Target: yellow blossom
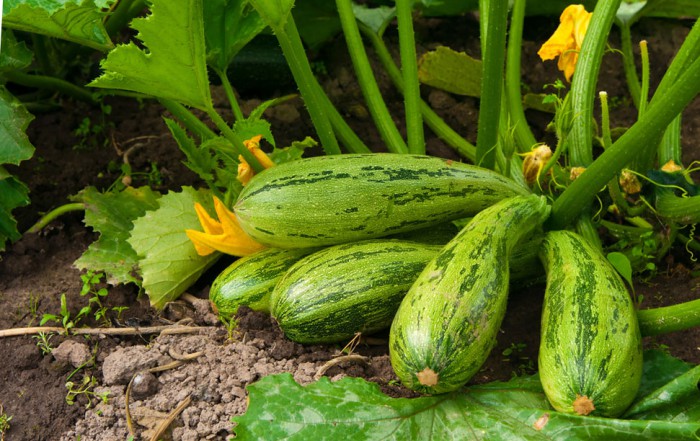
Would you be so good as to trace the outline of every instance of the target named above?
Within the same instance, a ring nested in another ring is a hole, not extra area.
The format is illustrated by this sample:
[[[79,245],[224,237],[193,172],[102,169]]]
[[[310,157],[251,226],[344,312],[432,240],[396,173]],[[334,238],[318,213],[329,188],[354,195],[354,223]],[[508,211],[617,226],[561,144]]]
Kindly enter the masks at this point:
[[[529,153],[524,154],[525,157],[522,164],[523,174],[528,184],[531,184],[538,180],[541,172],[543,168],[552,156],[552,152],[549,146],[543,144],[533,148]]]
[[[553,34],[543,45],[539,51],[538,54],[543,61],[553,59],[559,56],[558,65],[559,70],[564,72],[567,81],[570,81],[575,69],[578,57],[592,14],[586,11],[583,5],[569,5],[562,13],[560,17],[560,24]]]
[[[661,170],[668,173],[672,173],[677,172],[682,170],[682,167],[676,163],[673,159],[671,159],[661,167]]]
[[[642,186],[639,180],[635,174],[629,170],[626,169],[621,172],[619,179],[619,184],[625,193],[631,195],[640,193],[642,189]]]
[[[260,149],[260,142],[262,138],[260,134],[250,139],[245,141],[244,142],[245,147],[252,153],[264,168],[269,168],[275,165],[267,155],[267,154]],[[243,185],[246,185],[254,175],[254,171],[241,155],[239,157],[238,173],[237,178]]]
[[[570,180],[573,181],[579,177],[586,169],[585,167],[572,167],[570,170]]]
[[[248,236],[240,226],[234,213],[227,209],[221,200],[214,196],[214,205],[218,220],[212,218],[208,213],[198,202],[194,207],[204,232],[188,229],[186,233],[188,237],[193,243],[198,254],[205,256],[217,251],[236,256],[245,256],[266,248]]]

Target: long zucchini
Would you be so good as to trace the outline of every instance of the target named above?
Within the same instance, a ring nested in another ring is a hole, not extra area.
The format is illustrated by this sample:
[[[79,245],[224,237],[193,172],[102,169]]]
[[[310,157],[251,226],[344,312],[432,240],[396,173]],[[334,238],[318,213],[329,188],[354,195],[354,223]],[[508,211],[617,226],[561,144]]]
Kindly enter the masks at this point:
[[[389,327],[399,303],[425,265],[437,254],[441,247],[397,240],[369,240],[338,245],[321,250],[302,259],[290,268],[274,289],[271,300],[272,314],[287,337],[301,343],[328,343],[351,339],[358,332],[368,334]]]
[[[545,199],[537,196],[520,196],[507,199],[477,214],[467,225],[424,269],[400,305],[390,330],[390,355],[393,368],[400,380],[408,387],[421,392],[433,394],[452,391],[462,386],[478,371],[496,342],[496,335],[505,314],[509,281],[509,258],[514,247],[521,239],[539,228],[550,212]]]
[[[255,176],[245,187],[234,206],[234,211],[242,228],[255,240],[272,247],[287,248],[316,247],[381,237],[431,226],[453,219],[468,217],[507,197],[528,194],[529,190],[495,172],[470,165],[428,156],[393,154],[354,154],[314,157],[286,163],[268,169]]]
[[[541,258],[547,272],[547,284],[543,307],[539,363],[540,377],[545,393],[553,407],[562,412],[584,415],[590,414],[611,417],[619,416],[630,404],[638,391],[642,373],[642,345],[637,316],[630,296],[623,281],[601,252],[591,246],[579,235],[566,231],[557,231],[546,234],[541,251]]]

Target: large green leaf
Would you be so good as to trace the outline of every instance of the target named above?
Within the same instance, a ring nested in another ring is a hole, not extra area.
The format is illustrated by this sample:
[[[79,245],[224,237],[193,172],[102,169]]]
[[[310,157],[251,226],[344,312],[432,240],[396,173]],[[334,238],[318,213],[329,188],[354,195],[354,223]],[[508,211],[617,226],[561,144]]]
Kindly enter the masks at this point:
[[[169,99],[204,110],[210,109],[212,105],[206,66],[206,56],[202,9],[202,0],[152,0],[151,15],[145,18],[137,18],[132,21],[131,27],[138,31],[137,37],[148,50],[143,50],[133,43],[116,47],[101,63],[104,73],[89,85],[96,87],[127,90],[161,98]]]
[[[294,0],[249,0],[250,2],[258,12],[263,19],[265,23],[275,30],[280,30],[284,28],[294,5]]]
[[[41,34],[70,41],[103,51],[111,49],[113,45],[103,25],[103,20],[105,13],[100,9],[112,2],[102,1],[84,0],[80,3],[76,1],[66,0],[4,0],[2,23],[6,27],[18,30]]]
[[[22,69],[30,65],[32,60],[33,55],[23,42],[18,42],[14,36],[13,32],[9,30],[4,30],[0,38],[0,72],[5,71]]]
[[[206,0],[204,4],[204,29],[207,46],[207,59],[209,64],[224,73],[235,56],[240,50],[266,27],[260,16],[252,7],[247,0]]]
[[[115,284],[132,282],[140,285],[140,280],[135,276],[138,260],[138,256],[127,240],[133,227],[133,221],[148,211],[158,208],[158,199],[161,195],[146,187],[137,188],[129,187],[120,192],[101,193],[93,187],[88,187],[71,199],[83,202],[87,205],[84,219],[84,223],[100,234],[99,239],[90,245],[83,254],[74,264],[77,268],[106,273],[108,283]]]
[[[30,142],[25,132],[33,117],[20,102],[11,95],[4,87],[0,86],[0,165],[5,164],[11,164],[18,165],[20,162],[31,158],[34,152],[34,148]]]
[[[700,435],[700,412],[680,410],[679,404],[671,401],[658,405],[667,410],[664,419],[630,420],[567,415],[551,410],[543,393],[537,376],[516,378],[508,382],[496,382],[467,388],[462,392],[430,397],[396,399],[383,395],[377,385],[360,379],[347,377],[333,384],[326,378],[305,387],[298,385],[289,374],[267,376],[249,387],[249,407],[246,415],[235,417],[237,440],[267,439],[314,440],[358,439],[367,440],[631,440],[688,440]],[[683,403],[700,402],[697,379],[693,374],[697,367],[680,375],[691,377],[690,381],[673,380],[656,391],[657,396],[665,391],[675,389],[674,400],[684,394]],[[645,373],[665,371],[667,363],[673,364],[671,357],[662,355],[649,358],[645,363],[654,365],[654,369],[646,368]],[[682,386],[673,385],[674,381],[683,382]],[[640,397],[639,403],[649,397]],[[645,376],[644,381],[652,381]]]
[[[196,281],[199,277],[221,254],[216,253],[203,257],[198,255],[193,245],[185,233],[186,229],[201,229],[193,204],[197,201],[207,208],[213,205],[210,191],[196,190],[190,187],[183,187],[182,192],[170,192],[159,199],[159,207],[155,210],[149,211],[143,216],[135,220],[131,235],[128,241],[139,257],[139,270],[142,277],[142,285],[149,297],[151,305],[160,310],[167,303],[174,300]]]
[[[7,240],[18,240],[22,235],[18,232],[16,222],[11,213],[15,208],[29,204],[28,191],[27,187],[21,182],[6,171],[4,167],[0,166],[0,251],[4,251]]]

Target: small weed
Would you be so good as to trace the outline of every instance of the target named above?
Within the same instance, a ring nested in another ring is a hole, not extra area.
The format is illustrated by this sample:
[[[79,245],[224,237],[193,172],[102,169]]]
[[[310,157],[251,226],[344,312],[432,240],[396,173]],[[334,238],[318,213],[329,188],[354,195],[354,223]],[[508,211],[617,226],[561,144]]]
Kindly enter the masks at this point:
[[[531,374],[534,373],[535,369],[534,362],[529,357],[522,355],[528,346],[523,343],[510,343],[512,344],[501,353],[504,357],[503,361],[510,362],[516,365],[516,369],[512,373],[514,377]]]
[[[94,376],[85,374],[81,383],[77,384],[72,381],[67,381],[65,385],[68,390],[68,392],[65,398],[67,404],[71,405],[75,404],[76,399],[81,395],[85,396],[88,401],[86,405],[88,409],[93,406],[95,401],[98,401],[104,403],[108,403],[110,392],[96,393],[93,388],[99,383]]]
[[[2,404],[0,404],[0,441],[4,441],[6,432],[10,430],[10,421],[12,420],[12,416],[7,415],[4,411]]]
[[[83,118],[80,124],[72,133],[78,138],[78,143],[73,146],[73,150],[87,150],[107,146],[109,142],[108,132],[115,126],[112,122],[107,120],[112,111],[111,106],[105,104],[101,101],[100,106],[101,110],[100,117],[98,122],[94,122],[88,117]]]
[[[47,355],[51,353],[53,349],[50,343],[50,341],[54,334],[41,332],[39,334],[32,337],[37,340],[36,344],[39,349],[43,355]]]
[[[227,331],[227,340],[232,342],[236,340],[236,331],[238,324],[234,317],[227,318],[219,315],[219,320],[223,323]]]
[[[60,314],[44,314],[40,322],[40,326],[42,326],[48,322],[53,322],[60,323],[66,331],[76,326],[78,318],[71,319],[71,315],[68,309],[67,304],[66,295],[64,292],[61,296],[61,307]]]

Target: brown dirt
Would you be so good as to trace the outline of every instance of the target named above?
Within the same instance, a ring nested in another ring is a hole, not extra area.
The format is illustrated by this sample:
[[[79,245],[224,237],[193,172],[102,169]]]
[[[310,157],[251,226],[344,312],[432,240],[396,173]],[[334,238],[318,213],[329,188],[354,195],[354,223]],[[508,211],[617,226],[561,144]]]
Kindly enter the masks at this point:
[[[172,427],[173,440],[224,439],[231,433],[230,417],[245,410],[245,385],[274,372],[291,372],[300,383],[310,382],[321,365],[338,354],[341,346],[303,346],[287,341],[269,317],[247,310],[240,312],[238,331],[230,337],[222,324],[212,322],[212,315],[188,302],[177,302],[162,312],[154,311],[134,286],[110,287],[106,306],[130,306],[120,317],[110,316],[114,325],[157,325],[188,318],[204,328],[202,335],[70,338],[74,343],[68,358],[42,354],[34,337],[0,338],[0,352],[5,360],[0,375],[0,403],[12,418],[7,440],[122,440],[127,438],[124,395],[130,374],[140,369],[167,364],[179,355],[202,351],[200,357],[178,368],[144,377],[133,393],[129,405],[141,436],[188,395],[193,400]],[[159,190],[176,189],[182,185],[199,185],[196,177],[180,163],[183,158],[162,122],[160,106],[148,102],[141,106],[132,100],[108,99],[114,110],[106,117],[108,138],[87,149],[73,148],[81,141],[73,134],[86,114],[97,124],[103,123],[99,110],[66,101],[62,111],[38,115],[28,131],[37,151],[33,159],[12,170],[31,188],[32,205],[15,211],[22,232],[43,213],[68,201],[67,197],[90,185],[103,189],[119,178],[118,169],[130,147],[129,161],[134,171],[149,172],[154,163],[162,181],[153,185]],[[73,315],[87,302],[80,294],[80,272],[71,266],[96,236],[82,225],[81,214],[66,214],[36,235],[27,235],[4,252],[0,266],[0,330],[38,324],[44,313],[58,314],[61,294],[65,293]],[[533,373],[536,366],[542,286],[513,291],[497,346],[473,382],[509,379],[512,375]],[[340,40],[328,47],[326,89],[358,133],[376,151],[384,150],[368,117]],[[637,293],[644,295],[644,306],[659,306],[696,298],[700,280],[687,271],[696,267],[682,252],[676,259],[659,263],[663,272],[651,281],[637,284]],[[438,42],[479,57],[478,23],[471,17],[422,20],[416,27],[421,50],[432,49]],[[414,396],[396,383],[388,361],[386,345],[370,346],[361,343],[356,352],[369,357],[369,365],[347,362],[325,373],[333,379],[345,375],[360,376],[376,382],[391,396]],[[478,100],[423,88],[424,98],[455,128],[473,142],[476,138]],[[523,61],[524,83],[534,92],[558,78],[553,63],[543,64],[535,57],[541,36],[550,34],[552,22],[535,19],[528,21]],[[637,27],[636,33],[649,40],[656,82],[688,27],[680,25],[669,31],[667,22],[648,20]],[[280,146],[313,133],[307,114],[298,99],[267,113]],[[616,125],[627,125],[635,115],[625,103],[627,95],[619,55],[607,54],[600,87],[619,99],[612,118]],[[670,353],[689,362],[700,363],[700,330],[696,329],[645,340],[646,347],[665,346]],[[684,118],[684,163],[700,158],[700,147],[696,135],[700,121],[697,99]],[[79,383],[86,374],[96,379],[95,393],[110,392],[105,403],[95,396],[78,398],[75,405],[66,404],[66,380]],[[221,261],[189,291],[195,296],[205,300],[210,282],[227,262]],[[379,77],[392,111],[400,118],[403,111],[399,95],[390,87],[385,75]],[[455,157],[451,150],[428,132],[428,151],[435,155]],[[529,111],[536,135],[542,137],[550,116]],[[249,109],[259,102],[258,97],[246,97],[243,107]],[[84,361],[94,354],[94,361],[79,369],[70,364]],[[54,347],[69,339],[55,335],[49,342]],[[134,177],[134,186],[148,183],[141,177]],[[85,325],[100,325],[88,320]]]

